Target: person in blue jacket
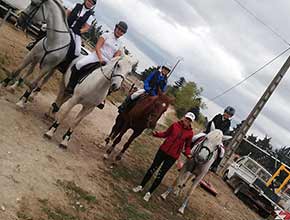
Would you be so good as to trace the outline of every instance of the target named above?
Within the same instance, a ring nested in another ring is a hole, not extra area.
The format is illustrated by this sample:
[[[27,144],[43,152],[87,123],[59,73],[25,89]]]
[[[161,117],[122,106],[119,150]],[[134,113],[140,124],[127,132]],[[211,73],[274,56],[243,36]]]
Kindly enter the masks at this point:
[[[171,67],[168,65],[163,65],[160,70],[156,69],[151,72],[144,82],[144,88],[138,90],[131,95],[127,96],[123,103],[119,106],[119,112],[123,112],[127,110],[132,107],[132,106],[138,98],[142,95],[147,94],[151,96],[155,96],[158,95],[158,91],[160,88],[161,92],[165,92],[166,91],[167,83],[167,77],[171,70]]]

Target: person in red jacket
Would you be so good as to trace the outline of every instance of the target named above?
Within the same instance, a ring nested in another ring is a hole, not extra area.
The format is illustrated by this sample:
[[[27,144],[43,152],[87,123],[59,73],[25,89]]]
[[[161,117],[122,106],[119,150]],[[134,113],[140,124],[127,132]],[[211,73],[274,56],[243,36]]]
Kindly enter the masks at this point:
[[[143,199],[148,202],[154,190],[158,187],[165,175],[174,164],[179,157],[185,147],[185,153],[188,158],[192,158],[190,153],[191,149],[190,146],[193,135],[193,130],[192,132],[191,123],[195,120],[195,116],[192,112],[188,112],[180,121],[174,123],[164,132],[159,132],[155,131],[152,133],[154,137],[166,138],[162,145],[160,147],[154,158],[153,162],[144,177],[140,185],[132,189],[134,192],[138,192],[142,191],[147,182],[148,182],[158,168],[161,167],[157,176],[150,189],[145,195]]]

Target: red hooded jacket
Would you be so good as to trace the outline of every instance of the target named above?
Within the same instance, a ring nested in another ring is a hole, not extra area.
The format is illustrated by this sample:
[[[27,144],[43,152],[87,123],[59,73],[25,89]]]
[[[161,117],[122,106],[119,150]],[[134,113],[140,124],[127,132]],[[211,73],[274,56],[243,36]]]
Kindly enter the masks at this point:
[[[176,159],[178,159],[184,147],[186,155],[190,155],[190,149],[191,151],[190,145],[192,140],[193,134],[192,128],[184,128],[182,121],[179,121],[174,123],[164,132],[157,132],[153,135],[156,137],[162,138],[166,138],[162,145],[160,146],[160,150],[161,150],[172,157]]]

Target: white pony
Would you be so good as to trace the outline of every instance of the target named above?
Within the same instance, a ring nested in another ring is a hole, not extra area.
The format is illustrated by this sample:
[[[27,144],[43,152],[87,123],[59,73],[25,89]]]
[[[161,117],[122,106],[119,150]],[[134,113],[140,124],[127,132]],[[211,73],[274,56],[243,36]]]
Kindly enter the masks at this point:
[[[81,110],[73,121],[72,124],[64,135],[60,147],[67,148],[70,139],[73,131],[77,125],[81,122],[81,120],[94,110],[95,106],[99,105],[106,97],[109,91],[115,91],[119,89],[123,81],[129,72],[131,72],[133,67],[138,61],[127,55],[123,55],[122,57],[116,57],[112,60],[105,66],[97,69],[90,74],[78,84],[75,88],[73,96],[69,99],[65,96],[64,89],[68,83],[71,73],[71,68],[75,63],[78,59],[74,60],[67,71],[65,77],[62,87],[58,97],[59,102],[58,104],[60,108],[64,101],[68,99],[66,109],[62,110],[59,113],[63,116],[56,115],[56,119],[57,118],[49,129],[44,135],[47,138],[51,139],[56,131],[59,125],[64,119],[72,109],[75,105],[79,104],[83,105]]]
[[[182,189],[190,179],[194,176],[194,179],[192,180],[192,184],[186,194],[186,197],[182,205],[177,212],[184,214],[184,211],[188,204],[189,199],[194,192],[195,188],[196,188],[207,173],[218,155],[218,148],[222,145],[222,141],[231,138],[230,136],[223,136],[223,132],[218,129],[214,129],[214,126],[212,122],[211,132],[207,134],[203,140],[197,144],[192,148],[192,159],[189,160],[187,159],[181,170],[179,175],[174,182],[172,186],[168,188],[169,189],[160,196],[165,201],[167,197],[173,190],[175,195],[179,195],[179,194]]]
[[[7,89],[12,92],[32,73],[35,67],[39,62],[40,66],[40,71],[38,76],[29,86],[29,88],[20,99],[20,101],[16,104],[22,108],[33,91],[38,92],[51,76],[58,64],[60,64],[66,57],[71,42],[71,38],[66,18],[66,13],[62,5],[59,0],[31,0],[31,4],[21,13],[17,21],[19,25],[25,28],[32,22],[37,23],[45,22],[47,25],[47,37],[38,42],[32,50],[25,56],[23,61],[15,71],[2,82],[2,87],[6,87],[9,83],[9,82],[18,78],[18,81]],[[30,65],[30,68],[25,75],[18,77],[26,66]]]

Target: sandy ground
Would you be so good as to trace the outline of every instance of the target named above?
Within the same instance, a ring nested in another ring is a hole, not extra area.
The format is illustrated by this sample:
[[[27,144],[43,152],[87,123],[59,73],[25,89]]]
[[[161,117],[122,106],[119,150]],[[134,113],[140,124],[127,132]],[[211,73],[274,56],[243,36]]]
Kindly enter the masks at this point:
[[[158,146],[159,141],[155,141],[146,133],[135,142],[134,147],[127,152],[123,161],[116,168],[111,169],[109,164],[103,161],[102,156],[104,152],[103,139],[109,132],[117,113],[116,107],[109,102],[102,111],[97,109],[84,120],[76,130],[68,150],[64,151],[57,146],[71,119],[78,109],[76,109],[61,126],[56,136],[51,141],[45,140],[42,136],[51,123],[45,119],[44,115],[54,97],[57,80],[52,80],[41,94],[23,110],[16,108],[15,103],[23,90],[22,88],[13,95],[0,90],[0,207],[0,220],[21,219],[51,219],[55,220],[66,219],[94,219],[98,220],[105,219],[117,220],[168,219],[190,219],[253,220],[261,219],[234,196],[231,189],[219,178],[212,174],[207,177],[219,191],[218,197],[214,197],[200,188],[197,189],[185,216],[180,216],[175,212],[182,200],[173,197],[169,199],[169,203],[165,203],[155,196],[150,204],[143,203],[141,196],[132,193],[130,189],[140,181]],[[5,26],[0,32],[0,55],[5,58],[1,65],[11,70],[18,64],[26,52],[24,46],[29,40],[22,32],[14,29],[10,26]],[[155,194],[160,194],[173,180],[177,170],[173,170],[166,178],[165,182]],[[92,202],[80,192],[80,188],[97,200]],[[77,208],[79,201],[84,205],[86,209]],[[77,187],[70,187],[62,183],[74,183]]]

